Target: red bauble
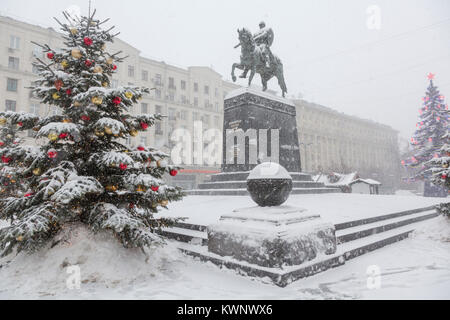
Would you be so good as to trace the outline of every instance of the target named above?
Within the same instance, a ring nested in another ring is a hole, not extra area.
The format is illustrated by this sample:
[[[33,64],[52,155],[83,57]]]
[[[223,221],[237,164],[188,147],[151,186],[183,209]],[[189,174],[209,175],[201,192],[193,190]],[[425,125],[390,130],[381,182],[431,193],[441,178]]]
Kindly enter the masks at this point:
[[[446,179],[447,177],[446,173],[445,175],[444,173],[442,176],[442,179]]]
[[[130,203],[129,206],[130,209],[134,208],[134,203]]]
[[[59,138],[61,139],[65,139],[68,135],[68,133],[60,133]]]
[[[121,98],[119,97],[115,97],[112,101],[115,105],[119,105],[121,102]]]
[[[92,61],[88,60],[86,60],[85,63],[86,66],[89,67],[92,65]]]
[[[160,186],[151,186],[151,190],[156,192],[157,190],[158,192],[159,187]]]
[[[19,122],[17,123],[19,126],[23,126],[23,122]]]
[[[48,154],[48,157],[52,159],[56,157],[57,156],[57,152],[55,151],[50,151],[46,154]]]
[[[34,194],[32,193],[28,193],[24,195],[24,197],[28,197]]]
[[[121,170],[126,170],[127,168],[127,164],[123,163],[121,163],[119,167],[120,167]]]
[[[176,176],[178,172],[178,171],[173,169],[171,170],[170,171],[170,175],[172,176]]]
[[[115,66],[114,64],[112,67],[112,70],[116,70],[117,68],[116,64]]]
[[[146,149],[142,146],[138,146],[138,148],[137,149],[141,151],[144,151]]]
[[[3,146],[4,144],[5,143],[0,141],[0,146]]]
[[[54,54],[52,52],[48,52],[47,54],[47,58],[49,59],[53,59],[54,58]]]
[[[82,115],[81,118],[83,121],[89,121],[90,119],[90,117],[86,115]]]
[[[143,130],[146,130],[148,128],[148,124],[144,122],[141,122],[140,125]]]
[[[2,162],[5,163],[9,163],[11,159],[10,157],[7,157],[3,155],[2,158]]]
[[[84,40],[84,44],[87,46],[91,46],[93,43],[92,39],[88,37],[85,37]]]
[[[67,95],[71,95],[72,93],[71,89],[67,89],[66,92]]]

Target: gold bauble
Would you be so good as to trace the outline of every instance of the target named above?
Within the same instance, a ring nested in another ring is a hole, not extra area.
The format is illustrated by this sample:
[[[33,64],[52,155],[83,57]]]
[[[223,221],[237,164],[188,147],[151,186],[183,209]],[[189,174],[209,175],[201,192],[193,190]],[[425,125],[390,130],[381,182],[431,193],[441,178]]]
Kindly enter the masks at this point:
[[[40,175],[41,173],[41,168],[34,168],[36,169],[32,169],[34,170],[32,171],[34,175]]]
[[[15,239],[20,242],[24,240],[22,239],[24,239],[22,235],[19,236]]]
[[[102,83],[103,88],[104,87],[108,87],[108,81],[107,83],[106,81]]]
[[[134,129],[130,131],[130,135],[134,137],[138,135],[138,131]]]
[[[137,192],[145,192],[145,187],[140,185],[138,185],[136,189]]]
[[[111,135],[112,133],[112,129],[109,127],[105,127],[104,129],[105,133]]]
[[[12,183],[15,183],[17,181],[13,179],[9,181]]]
[[[71,120],[69,119],[63,119],[63,121],[61,122],[66,123],[71,123]]]
[[[443,168],[448,168],[449,166],[449,164],[448,163],[444,163],[443,166]]]
[[[54,93],[53,93],[52,97],[54,100],[58,100],[60,97],[60,95],[56,92]]]
[[[157,167],[161,167],[161,160],[157,160],[156,163]]]
[[[69,62],[68,64],[67,60],[63,60],[61,63],[61,65],[63,68],[67,68],[69,66]]]
[[[76,35],[78,32],[79,31],[75,28],[71,28],[70,31],[72,35]]]
[[[166,205],[170,202],[169,201],[165,199],[160,201],[159,200],[159,204],[162,206],[168,206]]]
[[[82,106],[80,105],[82,104],[78,101],[76,101],[72,104],[76,107]]]
[[[101,49],[103,52],[106,48],[106,44],[104,43],[101,48]]]
[[[102,131],[96,130],[95,132],[95,136],[96,135],[100,137],[104,136],[104,132]]]
[[[71,53],[72,57],[76,59],[80,59],[82,56],[82,54],[80,50],[78,49],[72,49]]]
[[[115,191],[117,190],[117,186],[113,185],[108,185],[105,187],[107,191]]]
[[[128,91],[126,93],[125,91],[125,96],[129,99],[131,99],[133,97],[133,93],[132,93]]]
[[[93,72],[96,73],[102,73],[103,71],[102,67],[100,66],[96,66],[95,68],[94,66]]]
[[[107,58],[106,61],[107,64],[109,65],[113,64],[114,61],[113,58]]]
[[[58,135],[55,133],[51,133],[48,135],[48,139],[52,141],[56,141],[58,139]]]
[[[120,135],[116,133],[115,132],[114,137],[118,137]]]
[[[102,104],[103,100],[102,97],[94,96],[96,97],[94,97],[91,99],[92,103],[96,104],[97,105],[98,105]]]
[[[41,129],[38,127],[33,127],[32,130],[34,131],[38,131]]]
[[[7,120],[6,118],[0,118],[0,125],[2,125],[6,124]]]

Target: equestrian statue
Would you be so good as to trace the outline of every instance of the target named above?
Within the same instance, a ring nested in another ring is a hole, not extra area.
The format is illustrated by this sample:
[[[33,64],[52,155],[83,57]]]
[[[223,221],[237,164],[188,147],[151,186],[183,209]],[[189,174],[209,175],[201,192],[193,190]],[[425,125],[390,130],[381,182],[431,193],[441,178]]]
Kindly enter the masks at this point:
[[[239,44],[234,47],[241,47],[240,63],[234,63],[232,66],[232,79],[235,83],[236,79],[234,72],[236,68],[243,70],[243,73],[238,77],[246,79],[248,71],[250,71],[248,82],[249,87],[251,84],[255,73],[261,74],[260,75],[264,92],[267,88],[267,82],[274,76],[278,79],[278,83],[281,89],[283,98],[287,92],[287,88],[284,79],[282,62],[276,55],[272,54],[270,48],[274,40],[274,34],[272,28],[266,28],[264,21],[259,24],[260,30],[253,35],[248,29],[244,28],[240,30],[237,30],[239,37]]]

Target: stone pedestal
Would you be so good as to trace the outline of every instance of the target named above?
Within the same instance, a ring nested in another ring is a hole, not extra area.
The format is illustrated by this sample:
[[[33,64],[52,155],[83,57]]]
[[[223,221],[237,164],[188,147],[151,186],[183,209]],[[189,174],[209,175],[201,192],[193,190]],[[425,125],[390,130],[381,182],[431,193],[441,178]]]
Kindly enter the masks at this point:
[[[319,215],[309,214],[306,210],[289,206],[267,207],[256,207],[238,209],[227,215],[223,215],[218,223],[208,226],[208,251],[224,257],[228,256],[243,261],[265,267],[277,267],[299,265],[316,257],[321,254],[333,254],[336,250],[336,240],[334,226],[330,223],[324,222]]]
[[[258,163],[258,159],[262,162],[268,161],[279,163],[290,172],[300,172],[301,168],[295,106],[292,101],[253,88],[240,88],[229,92],[224,101],[223,150],[223,157],[222,172],[238,172],[252,170]],[[232,145],[227,145],[227,129],[232,133],[240,129],[245,135],[245,147],[236,148]],[[279,142],[274,151],[272,142],[275,138],[275,133],[270,129],[277,129]],[[276,160],[273,155],[277,155]]]

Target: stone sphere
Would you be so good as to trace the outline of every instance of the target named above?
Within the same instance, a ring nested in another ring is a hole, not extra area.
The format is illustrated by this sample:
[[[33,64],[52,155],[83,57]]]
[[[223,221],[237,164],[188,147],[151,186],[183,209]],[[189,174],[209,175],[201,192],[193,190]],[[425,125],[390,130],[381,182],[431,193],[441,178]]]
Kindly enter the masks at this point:
[[[292,178],[284,167],[276,163],[270,162],[266,162],[258,165],[251,171],[247,179],[247,189],[250,194],[252,199],[260,206],[264,207],[269,206],[279,206],[287,200],[292,189]]]

